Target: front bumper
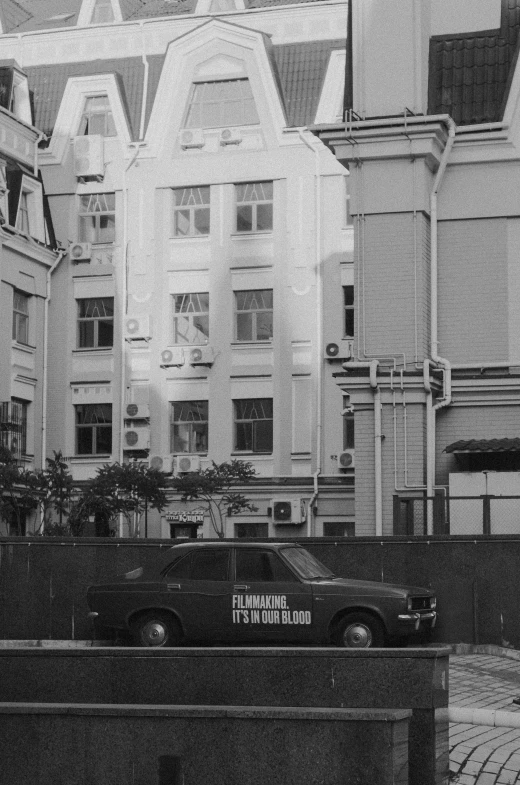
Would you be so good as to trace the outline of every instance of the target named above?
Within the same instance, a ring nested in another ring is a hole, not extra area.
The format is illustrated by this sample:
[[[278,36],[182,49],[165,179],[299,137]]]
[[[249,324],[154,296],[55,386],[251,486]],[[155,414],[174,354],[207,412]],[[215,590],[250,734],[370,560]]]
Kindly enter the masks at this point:
[[[422,612],[424,613],[415,612],[411,612],[403,614],[399,614],[398,617],[399,627],[409,630],[412,625],[416,632],[419,630],[422,625],[426,626],[430,629],[434,628],[436,623],[437,617],[436,611]]]

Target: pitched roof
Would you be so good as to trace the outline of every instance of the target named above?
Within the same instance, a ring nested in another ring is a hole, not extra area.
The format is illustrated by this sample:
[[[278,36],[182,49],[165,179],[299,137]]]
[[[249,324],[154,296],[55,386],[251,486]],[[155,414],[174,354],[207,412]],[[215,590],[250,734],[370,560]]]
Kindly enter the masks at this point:
[[[520,438],[502,438],[487,440],[483,439],[479,440],[474,439],[468,440],[460,440],[449,445],[445,448],[444,452],[449,453],[470,453],[509,452],[520,452]]]
[[[502,0],[501,28],[494,30],[432,37],[430,41],[428,110],[430,114],[447,113],[460,125],[498,121],[502,118],[513,72],[517,60],[520,28],[520,0]]]
[[[97,74],[115,73],[118,77],[122,96],[125,101],[133,140],[138,136],[143,86],[144,68],[140,56],[116,59],[25,67],[33,100],[35,116],[33,124],[47,135],[51,135],[67,81],[70,77]],[[301,126],[313,123],[331,52],[345,47],[344,39],[312,42],[273,46],[272,53],[277,68],[289,126]],[[149,119],[166,55],[155,55],[148,58],[149,68],[146,114],[146,123]]]
[[[82,0],[0,0],[0,16],[3,32],[21,32],[74,26],[77,20]],[[123,21],[148,18],[173,16],[191,14],[195,12],[197,0],[119,0]],[[245,7],[253,9],[299,4],[324,2],[328,0],[245,0]]]

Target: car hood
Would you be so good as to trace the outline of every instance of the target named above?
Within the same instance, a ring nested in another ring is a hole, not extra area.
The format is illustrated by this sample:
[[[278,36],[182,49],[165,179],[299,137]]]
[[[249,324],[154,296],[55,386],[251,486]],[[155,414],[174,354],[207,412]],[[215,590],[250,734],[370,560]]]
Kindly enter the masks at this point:
[[[334,593],[338,590],[349,590],[361,593],[365,591],[383,596],[392,596],[401,597],[411,595],[433,596],[434,592],[428,588],[397,584],[392,584],[375,581],[359,580],[343,578],[333,578],[329,579],[311,580],[313,589],[329,593]]]

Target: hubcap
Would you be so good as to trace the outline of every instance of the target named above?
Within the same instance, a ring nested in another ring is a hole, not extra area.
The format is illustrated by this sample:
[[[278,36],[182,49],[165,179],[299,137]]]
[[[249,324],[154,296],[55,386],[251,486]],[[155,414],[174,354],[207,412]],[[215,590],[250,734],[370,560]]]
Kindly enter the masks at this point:
[[[366,648],[372,646],[372,633],[369,627],[361,623],[357,622],[347,626],[343,634],[343,642],[345,647],[352,648]]]
[[[144,644],[148,646],[160,646],[164,645],[168,634],[167,629],[163,623],[159,621],[151,621],[142,628],[141,636]]]

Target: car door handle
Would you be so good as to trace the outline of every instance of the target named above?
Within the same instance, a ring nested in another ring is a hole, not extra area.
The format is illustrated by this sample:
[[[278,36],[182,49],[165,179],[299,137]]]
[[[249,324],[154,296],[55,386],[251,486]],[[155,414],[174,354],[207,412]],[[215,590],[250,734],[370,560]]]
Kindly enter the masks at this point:
[[[250,587],[246,585],[234,585],[234,591],[247,591]]]
[[[171,583],[167,584],[167,589],[170,590],[180,590],[181,587],[180,584],[176,584]]]

